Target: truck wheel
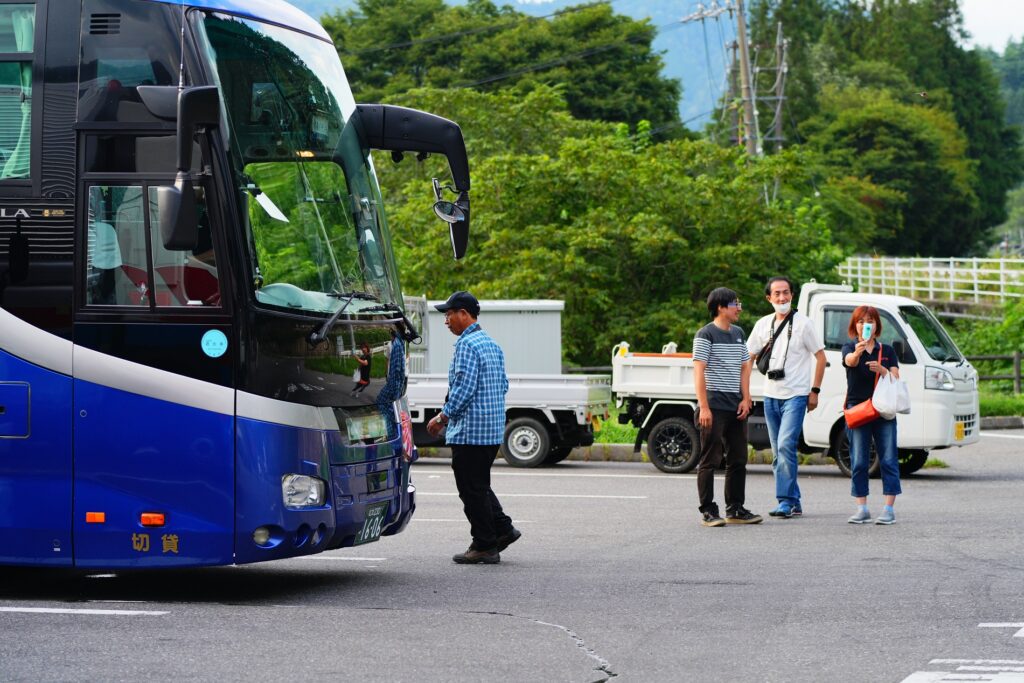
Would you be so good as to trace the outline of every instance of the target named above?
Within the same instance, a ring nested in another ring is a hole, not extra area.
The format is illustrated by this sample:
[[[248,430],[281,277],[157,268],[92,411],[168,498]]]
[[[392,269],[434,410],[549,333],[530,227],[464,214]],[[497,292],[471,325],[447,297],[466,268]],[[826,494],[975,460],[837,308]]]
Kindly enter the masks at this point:
[[[557,448],[551,448],[549,452],[548,456],[545,460],[545,465],[554,465],[564,460],[569,456],[573,449],[572,447],[559,447]]]
[[[906,476],[915,472],[922,468],[927,461],[928,457],[928,451],[924,450],[908,450],[900,449],[898,452],[900,476]]]
[[[840,470],[845,476],[850,477],[852,473],[851,471],[849,446],[845,427],[837,429],[832,441],[831,454]],[[870,477],[877,476],[880,471],[880,464],[877,453],[872,443],[868,473]]]
[[[660,470],[667,473],[682,473],[689,472],[697,465],[700,454],[700,440],[697,430],[688,419],[673,417],[662,420],[654,426],[647,439],[648,455],[652,463]]]
[[[511,421],[506,428],[503,443],[501,449],[502,455],[509,465],[517,467],[537,467],[544,463],[549,454],[550,446],[550,437],[545,427],[538,421],[532,418],[518,418]]]

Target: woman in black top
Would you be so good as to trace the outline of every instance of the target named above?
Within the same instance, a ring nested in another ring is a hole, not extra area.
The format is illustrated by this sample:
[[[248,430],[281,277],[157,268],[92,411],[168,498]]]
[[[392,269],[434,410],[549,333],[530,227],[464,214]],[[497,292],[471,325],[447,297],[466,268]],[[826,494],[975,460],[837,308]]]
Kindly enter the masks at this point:
[[[372,354],[368,344],[364,342],[361,346],[360,354],[354,357],[359,364],[359,377],[351,393],[355,395],[363,390],[369,385],[371,373]]]
[[[851,493],[856,499],[858,508],[848,523],[863,524],[872,520],[867,506],[868,486],[868,472],[871,444],[873,440],[880,461],[885,504],[882,514],[875,520],[876,524],[893,524],[895,520],[893,508],[896,496],[901,493],[897,447],[896,419],[888,420],[880,417],[871,422],[847,431],[851,463]],[[850,408],[871,398],[878,378],[890,374],[899,379],[898,361],[893,347],[878,342],[882,329],[880,315],[873,306],[859,306],[852,314],[848,329],[851,340],[842,349],[843,364],[846,370],[848,388],[845,407]]]

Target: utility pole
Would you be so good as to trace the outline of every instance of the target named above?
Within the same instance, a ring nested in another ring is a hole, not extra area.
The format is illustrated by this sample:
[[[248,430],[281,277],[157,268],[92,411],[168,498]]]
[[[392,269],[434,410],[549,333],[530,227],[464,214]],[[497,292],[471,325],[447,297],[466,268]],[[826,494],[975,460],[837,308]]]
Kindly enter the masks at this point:
[[[750,62],[743,0],[736,0],[737,14],[737,41],[739,45],[740,75],[744,110],[744,123],[747,153],[752,156],[760,156],[761,152],[754,108],[753,81]]]
[[[774,139],[776,143],[776,149],[781,149],[784,140],[783,111],[785,83],[788,72],[787,57],[788,44],[783,35],[782,24],[781,21],[778,25],[776,48],[776,66],[777,70],[776,85],[776,95],[777,99],[775,111]]]

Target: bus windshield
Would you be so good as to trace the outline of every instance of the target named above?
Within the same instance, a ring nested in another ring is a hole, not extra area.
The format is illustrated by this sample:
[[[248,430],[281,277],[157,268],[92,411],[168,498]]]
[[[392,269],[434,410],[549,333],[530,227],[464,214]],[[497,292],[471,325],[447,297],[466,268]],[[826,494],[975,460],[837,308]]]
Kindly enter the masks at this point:
[[[197,24],[223,97],[231,153],[254,271],[258,303],[317,312],[334,312],[341,306],[352,312],[377,302],[397,303],[400,290],[372,162],[351,119],[356,106],[335,49],[330,43],[285,28],[224,14],[205,14]]]
[[[932,359],[942,362],[964,360],[962,355],[941,324],[927,308],[919,306],[900,306],[900,314],[904,321],[908,323],[917,335],[926,351]]]

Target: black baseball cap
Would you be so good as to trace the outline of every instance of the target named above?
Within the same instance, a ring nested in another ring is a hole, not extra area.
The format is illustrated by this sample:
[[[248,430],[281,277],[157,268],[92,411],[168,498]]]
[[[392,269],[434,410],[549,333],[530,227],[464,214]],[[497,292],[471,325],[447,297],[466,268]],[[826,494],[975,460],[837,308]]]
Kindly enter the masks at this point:
[[[464,291],[455,291],[448,299],[445,303],[435,305],[436,310],[443,312],[462,309],[468,311],[474,318],[479,316],[480,306],[478,301],[471,293]]]

